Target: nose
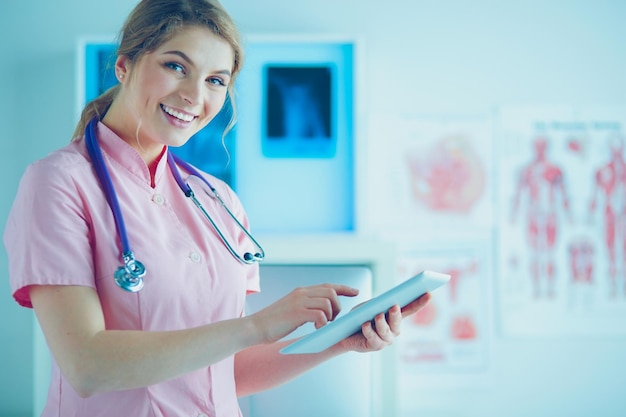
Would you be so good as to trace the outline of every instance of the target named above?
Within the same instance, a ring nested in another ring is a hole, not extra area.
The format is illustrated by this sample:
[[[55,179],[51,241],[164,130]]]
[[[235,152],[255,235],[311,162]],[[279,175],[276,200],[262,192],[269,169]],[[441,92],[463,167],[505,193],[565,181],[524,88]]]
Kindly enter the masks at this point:
[[[191,105],[195,105],[201,102],[204,81],[191,78],[187,78],[183,83],[180,90],[180,95],[184,101]]]

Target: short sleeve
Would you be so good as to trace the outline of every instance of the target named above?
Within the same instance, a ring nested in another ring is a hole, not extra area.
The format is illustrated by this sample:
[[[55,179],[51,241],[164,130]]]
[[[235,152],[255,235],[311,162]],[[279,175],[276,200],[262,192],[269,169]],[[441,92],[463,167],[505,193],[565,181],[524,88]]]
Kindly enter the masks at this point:
[[[93,259],[90,241],[90,230],[85,202],[75,181],[75,170],[70,167],[55,164],[51,161],[43,160],[30,165],[21,179],[17,194],[8,217],[4,233],[4,243],[8,255],[10,282],[14,298],[20,305],[32,308],[28,288],[32,285],[78,285],[95,287]]]

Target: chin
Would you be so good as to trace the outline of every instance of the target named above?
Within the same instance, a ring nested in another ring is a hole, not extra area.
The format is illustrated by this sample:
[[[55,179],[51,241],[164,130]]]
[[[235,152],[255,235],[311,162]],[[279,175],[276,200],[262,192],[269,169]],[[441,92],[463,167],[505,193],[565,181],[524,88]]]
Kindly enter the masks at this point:
[[[186,138],[188,139],[178,141],[174,141],[167,143],[168,148],[169,147],[176,148],[184,146],[190,139],[191,138]]]

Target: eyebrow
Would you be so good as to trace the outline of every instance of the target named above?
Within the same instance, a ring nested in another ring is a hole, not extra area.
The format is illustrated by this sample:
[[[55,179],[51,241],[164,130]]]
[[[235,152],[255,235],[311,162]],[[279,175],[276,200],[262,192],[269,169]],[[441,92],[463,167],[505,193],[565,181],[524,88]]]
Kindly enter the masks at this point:
[[[176,50],[172,50],[174,51],[167,51],[162,54],[166,55],[169,54],[176,55],[180,57],[192,65],[196,66],[195,65],[194,61],[187,55],[184,52]],[[216,71],[216,73],[219,74],[231,76],[231,71],[227,69]]]

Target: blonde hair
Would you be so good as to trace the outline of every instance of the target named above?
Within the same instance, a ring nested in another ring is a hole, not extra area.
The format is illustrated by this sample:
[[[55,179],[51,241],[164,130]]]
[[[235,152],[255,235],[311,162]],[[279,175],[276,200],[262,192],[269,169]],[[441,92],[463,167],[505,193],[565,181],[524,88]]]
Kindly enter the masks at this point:
[[[234,100],[234,81],[241,68],[243,60],[243,50],[239,33],[233,20],[218,0],[142,0],[129,15],[120,33],[117,55],[127,57],[131,63],[136,63],[142,56],[155,50],[164,43],[170,40],[177,32],[186,27],[193,26],[200,26],[209,28],[212,32],[230,44],[234,53],[234,58],[231,81],[228,88],[228,93],[233,111],[229,122],[225,130],[224,135],[233,127],[236,121],[236,110]],[[102,119],[114,100],[121,86],[117,84],[87,104],[83,110],[73,136],[75,139],[82,137],[87,124],[95,117]]]

